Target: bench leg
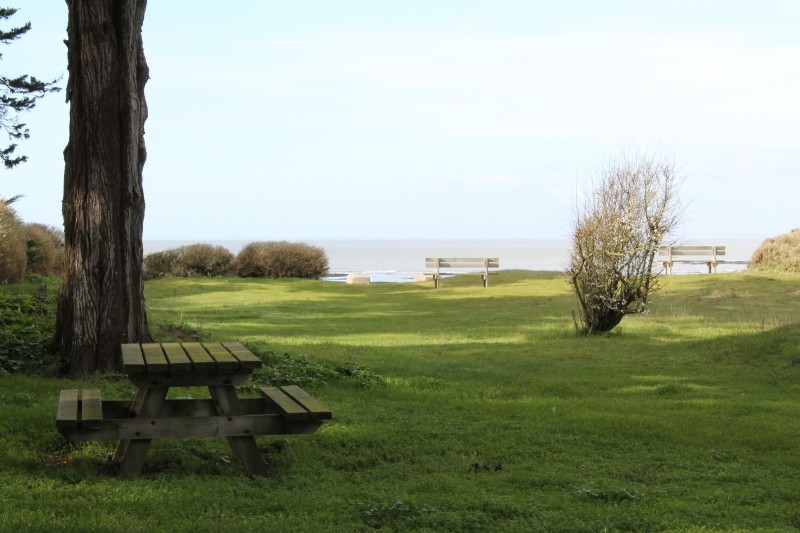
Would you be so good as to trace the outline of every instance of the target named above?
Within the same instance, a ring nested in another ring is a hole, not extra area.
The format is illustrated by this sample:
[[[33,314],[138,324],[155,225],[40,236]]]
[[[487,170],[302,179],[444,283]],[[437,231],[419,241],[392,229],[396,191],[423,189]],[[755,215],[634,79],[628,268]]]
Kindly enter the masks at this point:
[[[260,454],[254,436],[245,436],[241,437],[228,437],[229,443],[233,451],[239,458],[243,465],[248,476],[265,476],[268,474],[267,467]],[[216,408],[219,415],[233,415],[241,413],[238,397],[233,386],[211,386],[209,389]]]
[[[122,462],[120,475],[132,477],[140,475],[150,443],[150,439],[139,439],[127,441],[120,441],[114,455],[113,460]],[[132,411],[139,417],[156,417],[161,410],[169,387],[154,387],[152,388],[140,388],[132,406]]]

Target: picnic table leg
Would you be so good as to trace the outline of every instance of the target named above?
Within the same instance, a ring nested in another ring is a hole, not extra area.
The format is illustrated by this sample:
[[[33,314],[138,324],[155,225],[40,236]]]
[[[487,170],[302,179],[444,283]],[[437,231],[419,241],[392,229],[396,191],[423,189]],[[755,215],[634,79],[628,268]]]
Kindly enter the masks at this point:
[[[124,476],[136,476],[140,474],[144,463],[146,454],[150,444],[150,439],[139,439],[135,440],[120,440],[112,460],[122,462],[120,474]],[[149,388],[141,387],[131,407],[134,414],[138,417],[156,417],[161,410],[168,391],[168,387],[155,387]]]
[[[131,412],[137,415],[141,412],[142,407],[146,394],[147,389],[143,387],[140,387],[131,405]],[[131,440],[120,440],[113,456],[112,460],[116,462],[122,462],[125,458]]]
[[[240,437],[228,437],[229,444],[234,452],[239,458],[244,466],[246,473],[251,477],[256,475],[265,476],[268,474],[267,467],[260,454],[254,436],[244,436]],[[240,414],[241,410],[238,397],[233,386],[210,386],[209,389],[219,415],[231,415]]]

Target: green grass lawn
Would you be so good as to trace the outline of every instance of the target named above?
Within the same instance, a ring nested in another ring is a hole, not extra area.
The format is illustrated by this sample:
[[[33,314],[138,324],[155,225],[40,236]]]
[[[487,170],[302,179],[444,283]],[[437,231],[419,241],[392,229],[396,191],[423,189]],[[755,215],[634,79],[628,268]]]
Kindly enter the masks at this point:
[[[108,459],[114,443],[66,444],[54,428],[58,389],[86,384],[16,375],[0,375],[0,531],[368,531],[379,528],[385,531],[797,531],[800,527],[800,275],[736,274],[666,277],[649,315],[628,317],[614,333],[593,339],[575,335],[572,318],[573,298],[560,274],[500,271],[486,290],[471,275],[445,280],[437,292],[428,284],[379,284],[363,286],[304,280],[168,279],[147,282],[148,319],[155,330],[175,334],[199,332],[204,340],[239,340],[270,352],[272,361],[287,360],[304,387],[334,410],[334,418],[313,435],[258,438],[272,475],[261,479],[246,478],[224,439],[157,441],[151,447],[144,477],[133,480],[114,478]],[[106,398],[132,398],[134,387],[112,376],[92,379]],[[313,374],[317,363],[340,372]]]

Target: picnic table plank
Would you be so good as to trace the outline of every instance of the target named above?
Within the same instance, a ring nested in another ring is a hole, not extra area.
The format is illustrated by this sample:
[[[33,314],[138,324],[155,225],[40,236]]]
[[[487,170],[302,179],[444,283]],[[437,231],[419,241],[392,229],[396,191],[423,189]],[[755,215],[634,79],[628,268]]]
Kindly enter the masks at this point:
[[[220,343],[203,343],[203,347],[215,361],[219,370],[237,370],[240,366],[239,360],[232,354]]]
[[[231,352],[240,362],[241,368],[246,369],[252,369],[261,368],[263,361],[255,355],[239,342],[232,341],[223,343],[223,346]]]
[[[216,363],[212,357],[210,356],[201,343],[183,343],[182,345],[188,356],[192,362],[195,370],[212,370],[216,369]]]
[[[307,410],[300,405],[279,389],[275,387],[260,387],[259,392],[264,399],[271,404],[277,406],[280,410],[283,417],[288,420],[295,420],[308,419],[309,415]]]
[[[81,410],[81,415],[80,426],[84,428],[93,429],[99,429],[102,425],[103,418],[102,413],[101,393],[99,389],[85,389],[82,391]]]
[[[146,366],[141,347],[138,343],[129,343],[127,344],[122,344],[121,349],[123,364],[123,371],[127,374],[142,374],[146,373]]]
[[[192,363],[180,343],[163,343],[162,348],[169,362],[171,370],[175,372],[191,371],[192,367]]]
[[[169,371],[169,364],[159,343],[147,343],[142,345],[142,352],[147,368],[147,373],[156,373]]]
[[[302,425],[287,425],[278,414],[261,413],[263,414],[231,415],[215,415],[199,417],[185,417],[165,418],[141,417],[110,420],[100,429],[90,432],[80,432],[80,430],[67,430],[72,441],[118,440],[132,444],[143,441],[167,438],[193,438],[222,437],[252,439],[254,435],[296,434],[303,433]],[[125,475],[135,475],[134,467],[129,467]]]
[[[328,419],[332,417],[331,410],[297,385],[290,385],[281,387],[281,390],[307,410],[308,410],[310,419]]]
[[[56,424],[57,428],[75,428],[78,424],[78,389],[65,389],[60,391],[56,420]]]

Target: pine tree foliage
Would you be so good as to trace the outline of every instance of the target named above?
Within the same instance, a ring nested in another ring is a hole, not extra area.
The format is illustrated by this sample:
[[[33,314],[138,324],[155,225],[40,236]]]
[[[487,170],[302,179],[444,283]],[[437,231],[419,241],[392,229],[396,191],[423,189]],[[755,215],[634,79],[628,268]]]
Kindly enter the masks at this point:
[[[27,156],[16,154],[17,140],[29,139],[30,131],[26,124],[19,121],[19,114],[34,108],[38,101],[48,93],[61,90],[55,86],[57,80],[46,82],[27,74],[10,77],[0,73],[0,125],[11,140],[11,144],[4,148],[0,148],[0,158],[7,169],[11,168],[27,160]],[[29,21],[23,25],[6,30],[0,28],[0,44],[7,45],[20,38],[31,29],[31,25]],[[0,22],[5,22],[18,11],[13,8],[0,8]],[[0,52],[0,60],[4,56]]]

